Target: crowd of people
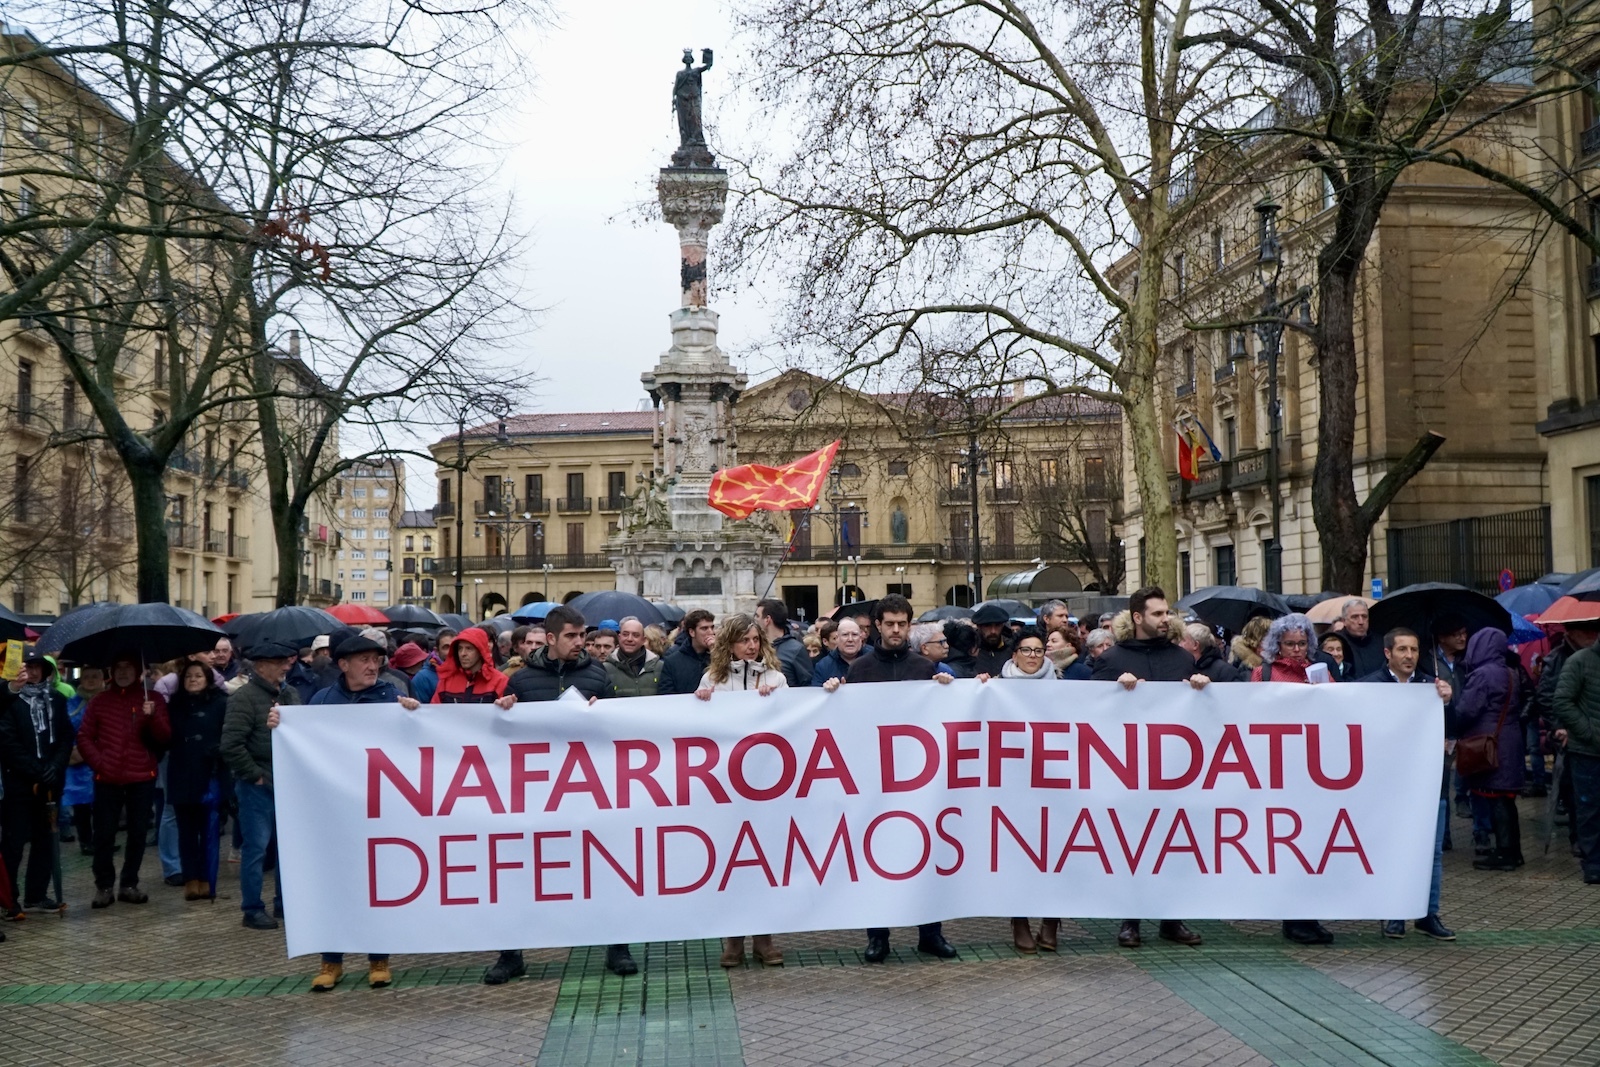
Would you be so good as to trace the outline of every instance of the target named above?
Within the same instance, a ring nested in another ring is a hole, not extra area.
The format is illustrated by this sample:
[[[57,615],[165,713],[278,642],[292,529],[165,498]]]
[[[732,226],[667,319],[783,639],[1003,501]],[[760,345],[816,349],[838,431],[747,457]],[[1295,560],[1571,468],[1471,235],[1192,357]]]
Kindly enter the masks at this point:
[[[1432,685],[1446,729],[1430,900],[1415,929],[1438,940],[1456,937],[1441,919],[1442,853],[1452,847],[1449,824],[1452,783],[1464,817],[1472,817],[1476,868],[1511,872],[1523,864],[1517,797],[1544,794],[1550,754],[1565,751],[1558,788],[1585,883],[1600,885],[1600,622],[1572,624],[1531,674],[1509,647],[1507,634],[1441,618],[1425,638],[1406,628],[1375,635],[1364,603],[1350,600],[1337,624],[1320,627],[1301,614],[1253,619],[1235,636],[1178,616],[1159,587],[1134,591],[1124,612],[1080,620],[1052,600],[1026,620],[984,604],[968,619],[916,623],[911,603],[897,595],[843,608],[807,629],[794,625],[782,600],[761,599],[753,612],[717,619],[705,610],[691,610],[671,632],[632,617],[589,621],[569,606],[553,607],[542,621],[503,632],[490,625],[403,640],[378,628],[319,637],[307,648],[261,641],[236,658],[229,640],[184,661],[146,670],[133,657],[79,668],[70,684],[53,658],[28,653],[0,706],[0,903],[7,919],[60,909],[58,844],[75,842],[92,858],[95,909],[148,902],[140,879],[147,845],[157,845],[164,883],[193,901],[215,900],[217,863],[231,829],[243,927],[276,930],[285,913],[277,885],[271,736],[282,705],[493,703],[500,707],[558,699],[570,688],[591,701],[689,693],[707,702],[732,689],[768,695],[781,688],[925,680],[1112,681],[1130,690],[1144,682],[1180,682],[1195,687],[1256,682]],[[1060,919],[1011,918],[1013,943],[1020,952],[1056,951]],[[482,979],[496,986],[526,973],[521,949],[501,951]],[[1283,922],[1283,937],[1301,944],[1329,944],[1334,936],[1319,921]],[[937,922],[920,926],[917,950],[945,959],[958,955]],[[343,956],[325,953],[311,988],[330,990],[343,979]],[[1190,947],[1203,940],[1178,917],[1159,921],[1159,937]],[[784,962],[773,933],[753,934],[750,949],[763,966]],[[627,943],[608,946],[605,966],[620,976],[638,971]],[[881,963],[890,952],[888,929],[868,929],[864,960]],[[720,963],[731,968],[745,962],[745,936],[724,937]],[[393,981],[387,955],[369,955],[367,981],[378,988]],[[1142,945],[1141,919],[1124,919],[1116,940],[1129,949]],[[1406,920],[1384,921],[1385,936],[1404,937]],[[270,909],[264,896],[269,873],[275,884]]]

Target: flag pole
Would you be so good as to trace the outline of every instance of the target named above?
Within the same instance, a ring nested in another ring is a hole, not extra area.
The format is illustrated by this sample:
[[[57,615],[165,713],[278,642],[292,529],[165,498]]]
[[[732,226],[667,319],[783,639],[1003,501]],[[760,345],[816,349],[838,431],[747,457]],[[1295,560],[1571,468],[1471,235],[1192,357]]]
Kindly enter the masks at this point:
[[[779,572],[782,566],[788,559],[798,536],[799,524],[795,523],[783,554],[780,558],[767,588],[760,599],[765,599],[769,597],[775,584]],[[809,522],[809,509],[806,521]]]

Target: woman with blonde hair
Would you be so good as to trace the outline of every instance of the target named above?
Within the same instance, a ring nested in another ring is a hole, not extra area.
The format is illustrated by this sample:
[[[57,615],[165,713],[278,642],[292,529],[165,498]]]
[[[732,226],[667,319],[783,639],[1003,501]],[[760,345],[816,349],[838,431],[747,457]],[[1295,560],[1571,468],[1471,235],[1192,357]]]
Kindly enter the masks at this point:
[[[716,691],[756,691],[764,697],[787,685],[777,654],[754,617],[746,613],[727,617],[719,629],[711,651],[710,663],[694,694],[700,699],[708,702]],[[752,950],[763,965],[778,966],[783,963],[783,955],[770,934],[752,937]],[[723,938],[720,962],[724,968],[741,967],[744,961],[744,936]]]
[[[714,691],[741,691],[754,689],[765,697],[776,689],[788,686],[776,652],[755,618],[747,614],[736,614],[725,619],[718,631],[711,651],[710,662],[696,690],[696,697],[708,701]]]
[[[666,632],[659,626],[653,624],[645,627],[644,633],[645,637],[645,647],[652,653],[658,657],[662,656],[667,652],[668,640]]]

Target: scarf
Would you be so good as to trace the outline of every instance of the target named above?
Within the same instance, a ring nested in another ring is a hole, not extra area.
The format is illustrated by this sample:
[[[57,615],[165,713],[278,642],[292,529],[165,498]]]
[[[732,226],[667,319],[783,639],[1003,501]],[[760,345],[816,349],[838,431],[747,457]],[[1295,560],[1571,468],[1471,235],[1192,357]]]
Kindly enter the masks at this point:
[[[1025,672],[1017,666],[1014,660],[1007,660],[1002,667],[1001,678],[1018,678],[1035,680],[1056,678],[1055,668],[1047,657],[1045,662],[1041,664],[1037,671],[1032,673]]]
[[[1058,674],[1065,671],[1077,658],[1077,654],[1070,645],[1047,653],[1047,658],[1054,666]]]
[[[36,758],[42,758],[42,749],[39,739],[41,734],[47,734],[52,745],[55,741],[53,727],[52,702],[53,688],[49,682],[26,683],[18,693],[28,706],[33,729],[36,751]]]

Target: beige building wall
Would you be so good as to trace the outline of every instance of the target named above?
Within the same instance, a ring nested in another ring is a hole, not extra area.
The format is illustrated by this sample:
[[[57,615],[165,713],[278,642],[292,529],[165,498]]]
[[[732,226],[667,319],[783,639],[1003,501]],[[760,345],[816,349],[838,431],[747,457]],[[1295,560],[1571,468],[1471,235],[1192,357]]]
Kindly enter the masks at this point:
[[[1356,328],[1359,374],[1354,461],[1359,500],[1426,431],[1443,434],[1447,442],[1390,505],[1369,542],[1368,577],[1386,577],[1388,528],[1538,508],[1547,498],[1544,445],[1535,429],[1543,364],[1536,348],[1533,296],[1524,281],[1534,217],[1520,200],[1452,168],[1419,167],[1407,171],[1385,208],[1361,273]],[[1264,586],[1271,503],[1267,482],[1268,382],[1264,346],[1253,329],[1197,330],[1187,323],[1234,323],[1260,314],[1256,202],[1268,195],[1283,206],[1279,223],[1285,263],[1278,287],[1282,299],[1314,280],[1314,258],[1333,215],[1319,177],[1269,145],[1249,160],[1251,180],[1212,185],[1213,201],[1168,268],[1169,295],[1158,378],[1166,425],[1164,448],[1179,538],[1181,591],[1224,582]],[[1284,592],[1313,593],[1322,590],[1322,555],[1310,505],[1319,399],[1311,339],[1288,329],[1279,365],[1284,431],[1280,454]],[[1202,462],[1198,481],[1185,483],[1177,477],[1176,421],[1191,415],[1207,428],[1223,454],[1222,463]],[[1142,515],[1130,461],[1123,466],[1129,514],[1122,531],[1131,582],[1139,576]],[[1531,135],[1531,112],[1512,117],[1518,137]],[[1526,166],[1526,160],[1497,158],[1498,165]]]

